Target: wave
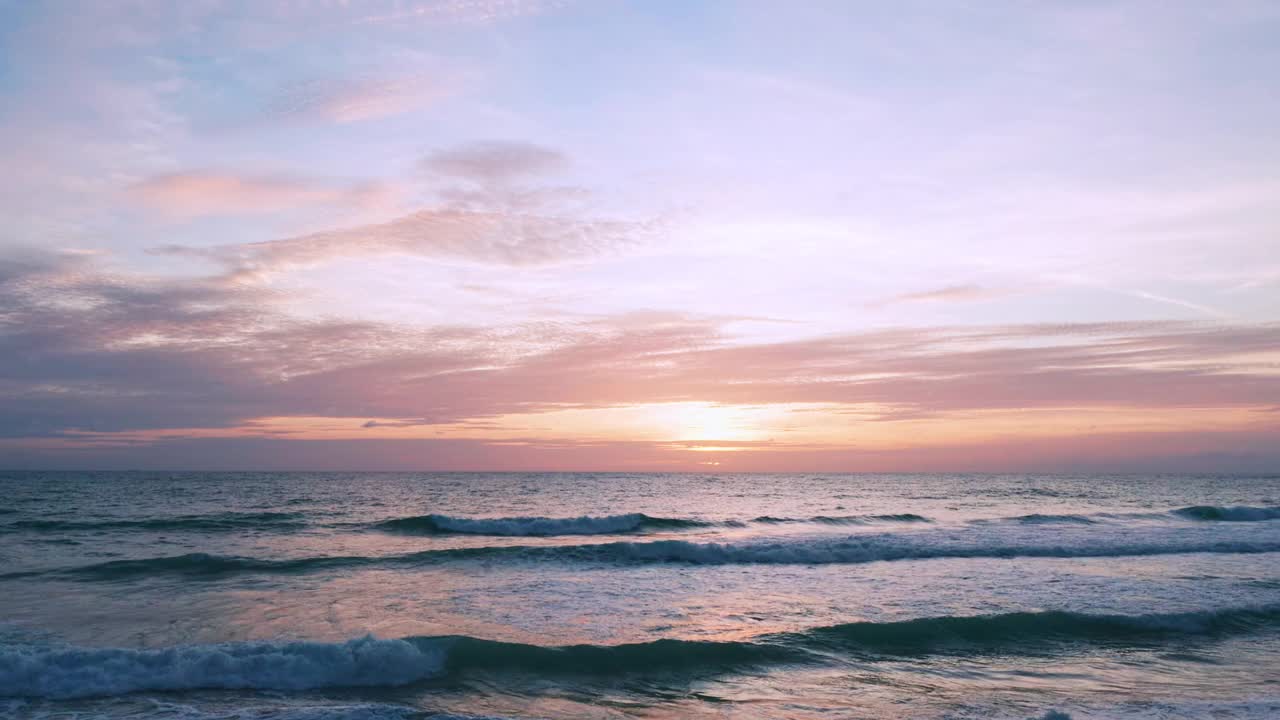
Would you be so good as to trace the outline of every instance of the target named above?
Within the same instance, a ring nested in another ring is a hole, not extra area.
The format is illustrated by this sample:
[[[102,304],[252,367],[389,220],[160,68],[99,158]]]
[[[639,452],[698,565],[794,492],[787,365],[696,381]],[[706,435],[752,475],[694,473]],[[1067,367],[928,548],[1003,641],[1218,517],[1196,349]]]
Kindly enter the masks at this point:
[[[741,521],[708,521],[683,518],[657,517],[639,513],[567,518],[534,517],[468,518],[434,514],[391,519],[374,525],[384,531],[412,534],[467,534],[505,536],[540,536],[618,534],[667,529],[672,530],[706,527],[742,527],[748,524]],[[982,524],[996,521],[1026,524],[1095,524],[1103,520],[1150,519],[1173,516],[1183,519],[1227,521],[1254,521],[1280,519],[1280,507],[1230,507],[1197,506],[1172,510],[1168,514],[1152,513],[1036,514],[973,521]],[[790,524],[869,525],[885,523],[933,523],[930,518],[914,513],[879,514],[797,517],[762,515],[749,520],[753,524]]]
[[[570,518],[530,517],[484,518],[466,518],[435,514],[397,518],[378,523],[375,527],[386,531],[411,534],[469,534],[499,536],[543,536],[617,534],[659,529],[681,529],[710,526],[714,523],[690,519],[657,517],[639,513],[599,516],[585,516]]]
[[[196,578],[211,578],[235,574],[294,574],[332,568],[348,568],[381,563],[405,563],[417,558],[424,562],[430,561],[434,555],[467,554],[466,549],[455,551],[428,552],[386,557],[360,556],[321,556],[282,560],[272,560],[249,557],[194,553],[172,556],[111,561],[78,567],[43,572],[33,571],[0,575],[0,579],[14,579],[39,574],[60,574],[91,580],[112,580],[155,575],[178,575]]]
[[[1088,514],[1047,514],[1037,513],[1008,517],[973,520],[974,523],[1011,522],[1025,524],[1095,524],[1102,520],[1156,519],[1174,517],[1182,519],[1209,521],[1244,522],[1280,519],[1280,507],[1228,506],[1194,506],[1172,510],[1167,513],[1153,512],[1141,512],[1125,513],[1103,512]],[[905,522],[926,523],[933,522],[930,518],[912,513],[893,514],[849,515],[845,516],[816,516],[807,518],[762,516],[752,519],[754,523],[773,524],[792,523],[851,524],[867,524],[885,522]]]
[[[605,675],[682,670],[726,670],[773,663],[802,662],[812,658],[803,649],[776,642],[783,638],[766,636],[757,641],[709,641],[669,639],[614,645],[543,646],[488,640],[461,636],[418,639],[438,643],[447,650],[446,671],[452,673],[508,671],[550,674]]]
[[[1173,514],[1189,519],[1203,521],[1242,522],[1253,522],[1280,519],[1280,507],[1228,506],[1191,506],[1172,511]]]
[[[742,527],[748,524],[740,521],[709,521],[689,518],[659,517],[638,512],[605,516],[469,518],[435,514],[394,518],[376,523],[371,527],[387,532],[421,535],[464,534],[498,536],[544,536],[623,534],[714,527]],[[45,533],[87,531],[165,531],[228,532],[240,531],[291,532],[309,527],[307,515],[297,512],[224,512],[220,513],[129,519],[70,520],[50,519],[24,519],[0,525],[0,533]],[[1184,520],[1228,522],[1252,522],[1280,519],[1280,506],[1189,506],[1164,513],[1035,514],[971,521],[977,524],[1008,522],[1024,524],[1094,524],[1104,520],[1176,518]],[[932,523],[930,518],[912,513],[798,517],[760,516],[749,521],[756,524],[872,525],[886,523]]]
[[[55,532],[105,530],[182,531],[187,530],[202,531],[287,530],[300,529],[306,525],[305,516],[300,513],[261,512],[251,513],[223,512],[211,514],[129,519],[85,521],[37,519],[16,521],[0,527],[0,532]]]
[[[925,523],[932,522],[929,518],[911,513],[891,514],[856,515],[842,516],[816,516],[805,518],[762,516],[753,519],[752,522],[766,524],[803,523],[815,523],[835,525],[856,524],[865,524],[881,522],[916,522]]]
[[[747,524],[739,520],[709,521],[686,518],[654,517],[640,512],[606,516],[586,516],[571,518],[531,517],[471,518],[434,514],[396,518],[377,523],[374,527],[385,531],[410,534],[466,534],[500,536],[548,536],[621,534],[657,530],[674,530],[711,527],[742,527]],[[759,524],[814,523],[835,525],[883,522],[930,522],[926,517],[909,513],[896,514],[835,516],[818,516],[803,518],[763,516],[755,518],[750,522]]]
[[[340,643],[294,642],[246,642],[143,650],[102,648],[0,646],[0,696],[54,698],[113,696],[136,692],[208,689],[304,690],[320,688],[400,686],[453,674],[511,671],[538,674],[614,675],[682,671],[723,671],[766,664],[822,662],[833,650],[858,655],[891,655],[986,651],[1034,651],[1038,644],[1063,642],[1114,646],[1155,643],[1172,639],[1211,638],[1255,632],[1280,625],[1280,605],[1212,611],[1131,616],[1085,614],[1059,611],[940,617],[891,622],[860,622],[764,636],[748,641],[701,641],[669,639],[618,645],[578,645],[551,647],[456,636],[418,637],[385,640],[367,637]]]
[[[121,695],[144,690],[241,689],[302,690],[327,687],[398,686],[440,675],[444,667],[444,653],[440,648],[401,640],[380,640],[368,637],[339,644],[308,642],[273,643],[269,642],[239,643],[180,647],[156,650],[10,647],[0,650],[0,696],[61,698]]]
[[[246,705],[242,702],[236,704],[234,711],[230,716],[226,710],[206,709],[183,702],[165,702],[156,697],[148,697],[147,702],[151,710],[151,716],[168,718],[172,720],[287,720],[519,720],[494,716],[463,715],[425,711],[419,708],[401,705],[377,703],[341,704],[298,704],[298,698],[257,698],[258,705]],[[117,714],[87,715],[87,718],[114,718]],[[49,717],[41,714],[32,717],[41,718]]]
[[[1061,523],[1084,524],[1095,524],[1097,521],[1086,515],[1076,514],[1042,514],[1037,513],[1026,515],[1018,516],[1008,519],[1025,524],[1054,524]]]
[[[1260,538],[1250,535],[1226,540],[1201,531],[1154,534],[1128,532],[1108,537],[1082,532],[1054,534],[968,532],[886,533],[833,537],[810,537],[746,541],[739,543],[704,543],[670,540],[562,545],[527,545],[437,549],[397,555],[367,556],[319,556],[276,560],[197,553],[174,556],[111,561],[84,566],[0,575],[0,581],[40,574],[61,575],[77,579],[107,581],[154,575],[180,575],[195,578],[214,578],[234,574],[287,574],[371,566],[422,566],[472,560],[577,562],[618,565],[681,563],[704,565],[754,564],[858,564],[871,562],[960,558],[1078,558],[1165,555],[1195,553],[1248,554],[1280,552],[1280,538]]]
[[[974,650],[1031,651],[1037,645],[1065,642],[1098,645],[1137,645],[1176,639],[1213,638],[1244,634],[1280,627],[1280,604],[1209,611],[1137,615],[1091,614],[1062,611],[1021,612],[993,615],[935,617],[887,623],[864,622],[821,628],[803,633],[801,637],[809,647],[836,647],[844,649],[860,649],[889,654],[916,654]]]
[[[1191,506],[1163,512],[1102,512],[1086,514],[1045,514],[1037,513],[1010,517],[977,519],[969,522],[976,524],[986,524],[998,522],[1011,522],[1025,524],[1094,524],[1110,520],[1167,520],[1171,519],[1205,521],[1247,522],[1280,519],[1280,507],[1264,507],[1242,506],[1227,507],[1211,506]]]
[[[417,708],[392,704],[368,703],[346,705],[326,704],[300,706],[291,700],[273,703],[267,698],[258,699],[263,704],[250,707],[238,702],[232,715],[222,710],[204,710],[186,703],[163,702],[153,697],[148,699],[155,716],[179,720],[273,720],[515,720],[514,718],[434,713]],[[96,716],[90,714],[90,718],[115,716],[110,715]]]
[[[1155,542],[1147,541],[1058,544],[1050,542],[955,542],[948,538],[946,542],[934,543],[927,537],[876,535],[836,539],[815,539],[796,542],[755,542],[739,544],[697,543],[670,540],[645,543],[612,543],[604,545],[537,549],[541,551],[586,560],[641,563],[672,562],[713,565],[736,564],[857,564],[881,561],[920,560],[954,558],[998,558],[1031,557],[1071,558],[1137,556],[1195,553],[1236,553],[1245,554],[1280,551],[1280,541],[1249,541],[1199,540],[1188,542]]]

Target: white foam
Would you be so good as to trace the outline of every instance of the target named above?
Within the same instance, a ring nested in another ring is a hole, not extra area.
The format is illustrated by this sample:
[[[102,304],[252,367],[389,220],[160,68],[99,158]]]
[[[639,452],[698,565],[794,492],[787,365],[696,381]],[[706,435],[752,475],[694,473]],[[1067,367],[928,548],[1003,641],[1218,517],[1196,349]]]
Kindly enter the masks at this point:
[[[1235,701],[1217,700],[1160,702],[1142,701],[1117,704],[1083,703],[1069,705],[1070,713],[1055,709],[1028,719],[1025,714],[1018,716],[1018,720],[1111,720],[1199,720],[1203,718],[1230,718],[1234,720],[1273,720],[1280,715],[1280,700],[1261,698]]]
[[[1269,533],[1264,537],[1194,531],[1147,535],[1126,531],[1107,535],[1085,532],[1060,532],[1046,539],[1043,533],[1011,532],[951,532],[895,533],[828,538],[789,539],[781,542],[703,543],[669,540],[642,543],[624,542],[570,549],[556,548],[550,552],[573,552],[586,558],[617,559],[644,562],[687,562],[699,564],[845,564],[916,559],[1032,557],[1075,558],[1203,553],[1249,553],[1280,552],[1280,535]]]
[[[572,518],[526,517],[494,518],[462,518],[443,515],[428,515],[432,523],[441,530],[462,533],[504,536],[539,536],[607,534],[634,531],[650,519],[641,512],[608,516],[584,516]]]
[[[41,648],[30,646],[0,646],[0,696],[59,698],[109,696],[147,690],[226,689],[298,690],[325,687],[401,685],[442,674],[445,654],[442,648],[399,640],[383,640],[367,637],[342,643],[295,642],[281,643],[258,642],[179,647],[155,650],[68,648]]]
[[[23,717],[32,720],[117,720],[124,717],[162,717],[174,720],[405,720],[409,718],[416,720],[517,720],[513,718],[432,712],[409,706],[377,703],[337,704],[299,703],[293,699],[254,698],[250,704],[238,703],[231,705],[219,702],[213,707],[145,696],[130,701],[112,700],[101,706],[81,704],[70,713],[60,704],[26,700],[0,701],[0,717]]]
[[[398,720],[412,716],[421,717],[420,711],[408,706],[378,704],[332,705],[294,705],[236,706],[232,712],[205,709],[181,703],[152,700],[157,715],[184,720],[314,720]],[[429,720],[449,720],[454,716],[432,715]]]

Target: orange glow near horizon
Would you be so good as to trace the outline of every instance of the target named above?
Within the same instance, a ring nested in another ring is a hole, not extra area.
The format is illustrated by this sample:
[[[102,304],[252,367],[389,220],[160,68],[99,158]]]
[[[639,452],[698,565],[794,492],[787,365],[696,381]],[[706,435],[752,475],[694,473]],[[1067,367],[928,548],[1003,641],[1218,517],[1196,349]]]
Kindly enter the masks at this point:
[[[498,416],[470,422],[435,424],[406,424],[392,420],[361,421],[334,417],[264,417],[237,427],[218,429],[181,429],[124,433],[76,433],[50,442],[50,447],[80,447],[127,446],[166,440],[210,438],[270,438],[318,441],[353,440],[437,440],[474,441],[498,447],[615,447],[621,464],[631,463],[627,448],[654,447],[679,454],[701,455],[725,453],[743,457],[738,469],[752,469],[748,456],[761,451],[798,454],[833,451],[894,452],[936,448],[993,447],[1012,441],[1069,439],[1092,436],[1171,436],[1181,433],[1274,433],[1280,420],[1270,408],[1189,408],[1157,413],[1145,408],[1070,408],[970,411],[928,417],[878,418],[885,408],[828,404],[718,405],[707,403],[660,403],[618,407],[556,410],[547,412]],[[691,459],[694,464],[721,464]]]

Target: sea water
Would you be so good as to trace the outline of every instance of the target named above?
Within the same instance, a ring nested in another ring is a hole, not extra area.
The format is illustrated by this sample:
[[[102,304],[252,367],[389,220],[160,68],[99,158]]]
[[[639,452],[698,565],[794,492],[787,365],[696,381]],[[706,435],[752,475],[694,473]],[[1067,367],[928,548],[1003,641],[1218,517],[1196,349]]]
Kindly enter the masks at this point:
[[[1280,718],[1280,477],[885,475],[102,473],[0,472],[0,716],[18,718],[932,718]]]

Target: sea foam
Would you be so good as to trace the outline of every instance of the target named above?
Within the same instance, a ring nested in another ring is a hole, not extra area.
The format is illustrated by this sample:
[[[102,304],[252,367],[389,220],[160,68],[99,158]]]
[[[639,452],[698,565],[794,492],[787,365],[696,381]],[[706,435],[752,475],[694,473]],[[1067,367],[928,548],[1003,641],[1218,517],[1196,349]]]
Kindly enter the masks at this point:
[[[292,574],[363,567],[406,567],[440,565],[474,560],[520,562],[576,562],[627,565],[658,563],[683,563],[705,565],[754,564],[856,564],[873,562],[962,558],[1077,558],[1166,555],[1198,553],[1245,554],[1280,552],[1280,532],[1238,532],[1206,526],[1123,527],[1104,533],[1089,525],[1076,527],[1067,523],[1049,534],[1037,526],[972,526],[921,531],[830,536],[826,535],[746,540],[739,542],[695,542],[671,539],[643,542],[625,541],[556,545],[491,546],[426,550],[406,554],[361,556],[319,556],[277,560],[198,553],[174,556],[119,560],[76,567],[0,574],[0,581],[36,575],[57,575],[85,581],[110,581],[153,575],[176,575],[209,579],[238,574]]]
[[[777,663],[820,663],[829,660],[831,651],[863,656],[1000,651],[1004,653],[1039,652],[1046,643],[1079,643],[1105,645],[1145,644],[1251,633],[1280,625],[1280,605],[1135,616],[1099,615],[1060,611],[933,617],[887,622],[859,622],[763,636],[747,641],[710,641],[667,639],[618,645],[577,645],[550,647],[459,636],[425,637],[385,640],[366,637],[342,643],[292,642],[249,642],[148,649],[0,646],[0,697],[57,698],[113,696],[142,691],[210,689],[299,690],[321,688],[404,685],[453,673],[509,671],[544,674],[611,675],[684,670],[715,671]]]
[[[0,649],[0,696],[64,698],[119,695],[143,690],[244,689],[298,690],[329,687],[401,685],[442,674],[445,653],[438,647],[401,640],[383,640],[367,637],[340,643],[295,642],[281,643],[259,642],[177,647],[165,649],[63,648],[7,647]]]
[[[639,512],[606,516],[584,516],[569,518],[535,517],[471,518],[434,514],[390,519],[375,525],[380,529],[395,532],[414,534],[447,534],[451,533],[500,536],[546,536],[612,534],[627,533],[651,529],[676,529],[704,526],[711,523],[689,519],[654,517]]]

